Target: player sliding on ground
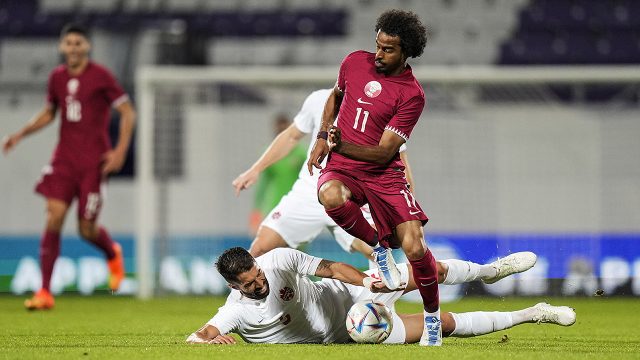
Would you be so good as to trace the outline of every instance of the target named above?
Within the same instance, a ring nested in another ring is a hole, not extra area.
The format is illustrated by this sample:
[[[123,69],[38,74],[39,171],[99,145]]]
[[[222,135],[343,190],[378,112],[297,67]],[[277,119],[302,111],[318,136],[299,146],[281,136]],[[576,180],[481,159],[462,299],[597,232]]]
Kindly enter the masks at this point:
[[[404,290],[390,290],[381,281],[366,274],[347,264],[314,257],[293,249],[282,248],[273,250],[257,258],[252,257],[245,249],[237,247],[225,251],[217,261],[216,266],[221,275],[227,280],[232,290],[225,303],[211,320],[187,338],[188,343],[231,344],[237,342],[229,333],[237,333],[248,343],[347,343],[351,341],[345,327],[346,312],[356,301],[369,300],[383,303],[390,308],[403,294],[416,288],[409,264],[398,264]],[[529,308],[511,312],[498,312],[442,313],[442,332],[443,336],[465,337],[481,335],[505,329],[524,323],[550,323],[568,326],[575,322],[576,315],[572,308],[540,303]],[[393,330],[384,343],[398,344],[419,342],[423,332],[423,314],[398,314],[393,312]],[[321,277],[322,281],[315,282],[308,279],[310,275]],[[444,274],[444,282],[448,281],[448,275]]]

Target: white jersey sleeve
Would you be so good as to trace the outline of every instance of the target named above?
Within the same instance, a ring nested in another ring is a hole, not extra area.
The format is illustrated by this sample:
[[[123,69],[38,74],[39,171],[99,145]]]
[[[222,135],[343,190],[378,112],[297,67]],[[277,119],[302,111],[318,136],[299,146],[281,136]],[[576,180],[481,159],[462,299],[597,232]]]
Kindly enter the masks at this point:
[[[325,94],[324,90],[312,92],[305,100],[300,110],[293,119],[294,123],[299,130],[305,133],[311,133],[316,126],[317,118],[321,116],[328,96]]]
[[[283,270],[296,272],[301,275],[315,275],[318,266],[322,259],[320,258],[309,255],[298,250],[287,248],[277,248],[270,251],[273,267]]]
[[[234,332],[238,331],[240,328],[243,311],[242,306],[235,304],[228,304],[219,308],[215,316],[206,323],[215,327],[220,331],[220,334],[225,335]]]
[[[407,142],[403,143],[399,149],[399,151],[400,153],[406,151],[407,149],[406,143]]]

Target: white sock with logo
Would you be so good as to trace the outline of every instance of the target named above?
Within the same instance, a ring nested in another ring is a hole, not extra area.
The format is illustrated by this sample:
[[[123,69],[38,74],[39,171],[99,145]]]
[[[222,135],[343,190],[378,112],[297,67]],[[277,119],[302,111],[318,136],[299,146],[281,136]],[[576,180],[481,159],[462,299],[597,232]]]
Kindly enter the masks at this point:
[[[467,261],[453,259],[439,260],[448,266],[448,271],[442,284],[447,285],[454,285],[469,282],[480,279],[484,277],[491,277],[496,275],[496,271],[494,267],[490,265],[483,265]]]

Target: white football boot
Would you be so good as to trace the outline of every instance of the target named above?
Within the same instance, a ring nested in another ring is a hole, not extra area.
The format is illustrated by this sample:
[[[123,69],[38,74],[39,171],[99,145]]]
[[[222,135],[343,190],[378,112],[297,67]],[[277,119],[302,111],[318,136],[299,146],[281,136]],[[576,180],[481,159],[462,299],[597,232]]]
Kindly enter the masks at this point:
[[[430,314],[424,313],[424,327],[422,335],[420,341],[419,346],[442,346],[442,335],[441,320],[437,317]]]
[[[480,280],[487,284],[492,284],[512,274],[523,272],[534,266],[537,260],[537,256],[532,252],[517,252],[495,261],[490,264],[492,266],[496,269],[496,275],[492,277],[484,277]]]
[[[532,307],[533,313],[532,320],[537,323],[551,323],[566,326],[570,326],[574,324],[576,320],[576,314],[573,308],[565,306],[553,306],[545,302],[536,304]]]
[[[387,288],[392,290],[401,288],[401,274],[397,267],[391,252],[391,249],[387,249],[379,245],[373,252],[374,261],[381,279]]]

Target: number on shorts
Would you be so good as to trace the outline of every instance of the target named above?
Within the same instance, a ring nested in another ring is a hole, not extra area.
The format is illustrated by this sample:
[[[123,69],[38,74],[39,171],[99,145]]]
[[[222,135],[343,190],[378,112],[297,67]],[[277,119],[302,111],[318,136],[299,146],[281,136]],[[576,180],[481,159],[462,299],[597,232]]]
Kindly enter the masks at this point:
[[[412,193],[410,191],[402,190],[400,192],[404,197],[407,203],[408,207],[412,208],[416,208],[416,200]]]

